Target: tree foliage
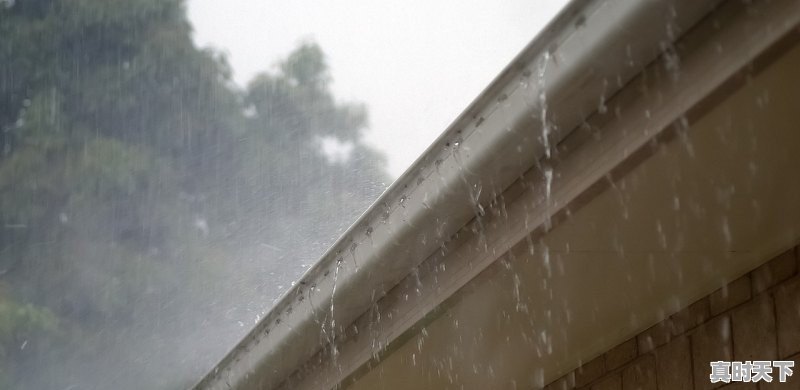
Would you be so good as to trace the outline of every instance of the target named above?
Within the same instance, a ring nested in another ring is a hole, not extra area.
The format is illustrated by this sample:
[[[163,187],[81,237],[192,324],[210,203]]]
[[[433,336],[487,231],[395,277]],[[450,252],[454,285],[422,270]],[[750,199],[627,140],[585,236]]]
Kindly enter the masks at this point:
[[[234,86],[224,55],[195,47],[182,0],[19,0],[0,2],[0,216],[0,388],[164,388],[185,386],[213,364],[273,301],[286,277],[296,277],[383,189],[386,176],[382,157],[361,141],[367,122],[366,107],[338,102],[330,91],[330,76],[322,50],[313,43],[302,44],[273,71],[258,75],[244,90]],[[326,138],[352,148],[348,159],[335,161],[322,152],[321,144]]]

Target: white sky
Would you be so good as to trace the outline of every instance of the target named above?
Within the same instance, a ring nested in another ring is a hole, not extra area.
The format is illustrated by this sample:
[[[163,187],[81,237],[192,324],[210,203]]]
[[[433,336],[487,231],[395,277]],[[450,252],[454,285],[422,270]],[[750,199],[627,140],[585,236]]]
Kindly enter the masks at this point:
[[[370,126],[366,141],[384,151],[389,159],[389,171],[398,177],[565,4],[567,0],[512,0],[490,1],[466,0],[300,0],[275,1],[271,0],[189,0],[189,16],[195,28],[195,40],[201,46],[212,46],[228,54],[236,82],[243,86],[258,72],[270,69],[304,40],[315,40],[326,53],[332,76],[334,93],[341,101],[358,101],[366,104],[370,115]]]

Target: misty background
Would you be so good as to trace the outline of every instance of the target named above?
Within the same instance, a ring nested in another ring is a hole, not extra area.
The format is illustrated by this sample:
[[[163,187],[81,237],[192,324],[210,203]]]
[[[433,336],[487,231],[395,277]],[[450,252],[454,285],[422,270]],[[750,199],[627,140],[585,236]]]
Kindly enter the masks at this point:
[[[337,97],[346,101],[363,101],[369,106],[369,122],[364,137],[366,143],[384,152],[387,158],[387,169],[395,177],[399,176],[535,36],[567,2],[567,0],[505,0],[498,2],[475,0],[299,0],[282,2],[262,0],[229,0],[223,5],[214,0],[190,0],[187,4],[189,17],[194,27],[194,41],[201,47],[213,47],[225,53],[234,71],[233,80],[240,85],[246,85],[254,75],[274,65],[302,41],[315,41],[324,49],[333,78],[331,89]]]
[[[355,8],[304,2],[280,6],[264,2],[225,2],[166,0],[6,0],[0,2],[0,296],[0,389],[183,389],[198,381],[270,308],[276,298],[318,258],[495,75],[550,17],[546,12],[523,14],[511,7],[486,18],[485,5],[421,6],[417,11],[396,4],[382,9],[365,2],[352,2]],[[261,14],[248,7],[273,7]],[[506,28],[524,25],[528,34]]]

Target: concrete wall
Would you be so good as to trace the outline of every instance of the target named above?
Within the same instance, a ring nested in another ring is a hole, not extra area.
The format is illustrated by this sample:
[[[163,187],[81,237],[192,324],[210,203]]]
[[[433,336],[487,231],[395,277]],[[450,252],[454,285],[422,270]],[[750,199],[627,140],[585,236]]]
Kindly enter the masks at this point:
[[[797,271],[800,246],[787,251],[670,317],[590,361],[547,386],[546,390],[588,389],[595,390],[656,390],[691,389],[702,390],[719,388],[730,389],[800,389],[800,295],[800,276]],[[785,383],[709,383],[710,361],[729,361],[762,360],[792,360],[796,361],[795,374]]]

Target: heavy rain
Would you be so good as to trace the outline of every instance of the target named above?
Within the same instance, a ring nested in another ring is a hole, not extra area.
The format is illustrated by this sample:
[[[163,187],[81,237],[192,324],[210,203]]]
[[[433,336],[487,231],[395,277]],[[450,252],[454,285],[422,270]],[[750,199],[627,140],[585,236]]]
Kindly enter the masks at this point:
[[[800,83],[800,3],[792,0],[547,1],[493,5],[439,1],[274,4],[252,0],[219,3],[206,0],[0,0],[0,389],[164,389],[723,389],[737,384],[798,388],[792,369],[800,356],[800,189],[796,108]]]

